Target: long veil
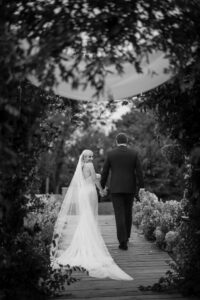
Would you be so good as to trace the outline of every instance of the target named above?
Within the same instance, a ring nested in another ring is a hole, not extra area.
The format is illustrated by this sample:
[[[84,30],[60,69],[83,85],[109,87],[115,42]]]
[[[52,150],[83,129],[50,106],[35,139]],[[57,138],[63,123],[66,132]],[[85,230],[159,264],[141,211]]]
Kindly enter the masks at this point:
[[[73,177],[69,186],[66,194],[62,203],[54,228],[53,236],[50,251],[50,257],[52,265],[56,266],[56,261],[57,257],[61,255],[59,248],[66,248],[70,244],[76,230],[80,217],[80,213],[81,199],[84,195],[83,194],[84,190],[83,188],[84,184],[84,180],[82,170],[82,154],[81,154]],[[61,246],[63,232],[65,233],[67,244]]]
[[[107,277],[118,280],[132,280],[132,278],[116,265],[109,252],[106,246],[99,229],[96,217],[92,208],[91,202],[93,203],[98,201],[95,184],[87,184],[82,172],[83,160],[82,161],[83,153],[80,156],[75,172],[64,199],[55,225],[50,252],[50,257],[53,268],[58,268],[61,266],[78,266],[87,270],[90,276],[98,278],[103,278]]]

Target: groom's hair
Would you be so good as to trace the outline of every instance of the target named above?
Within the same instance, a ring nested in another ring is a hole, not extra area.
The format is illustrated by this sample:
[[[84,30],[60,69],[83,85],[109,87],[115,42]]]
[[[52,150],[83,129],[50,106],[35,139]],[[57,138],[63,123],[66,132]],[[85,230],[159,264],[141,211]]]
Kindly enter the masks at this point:
[[[116,140],[118,144],[127,144],[128,143],[128,139],[127,135],[123,133],[119,133],[116,137]]]

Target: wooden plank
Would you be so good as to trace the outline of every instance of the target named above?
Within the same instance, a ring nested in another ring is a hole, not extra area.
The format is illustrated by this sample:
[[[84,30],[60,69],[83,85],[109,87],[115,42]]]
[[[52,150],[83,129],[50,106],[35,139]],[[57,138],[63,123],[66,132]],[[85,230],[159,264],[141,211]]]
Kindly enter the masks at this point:
[[[77,292],[72,294],[68,293],[68,298],[64,298],[67,296],[64,295],[59,298],[64,299],[105,299],[111,299],[109,298],[116,299],[125,299],[129,297],[131,297],[128,299],[167,299],[165,300],[174,299],[180,299],[178,300],[185,299],[180,294],[176,293],[155,293],[151,292],[138,293],[138,291],[122,291],[120,294],[119,290],[112,290],[94,289],[93,291],[89,290],[88,292],[80,291],[82,292],[77,291]]]
[[[128,251],[121,251],[118,247],[118,243],[116,235],[115,219],[113,215],[99,215],[99,226],[108,249],[116,263],[126,272],[135,278],[133,281],[120,281],[108,279],[102,279],[92,278],[84,274],[75,274],[81,281],[65,287],[66,289],[59,298],[54,298],[54,300],[61,299],[69,300],[72,299],[78,299],[76,300],[86,299],[105,300],[110,299],[127,300],[131,299],[140,300],[154,300],[152,299],[168,300],[172,299],[177,300],[187,300],[187,298],[183,298],[179,293],[161,293],[141,291],[137,288],[141,285],[151,285],[156,282],[169,269],[168,262],[172,261],[171,257],[166,253],[157,248],[155,244],[146,240],[136,228],[133,228]]]
[[[108,296],[102,297],[96,297],[94,298],[93,299],[98,300],[171,300],[169,299],[178,300],[199,300],[199,298],[191,298],[186,297],[182,298],[181,296],[171,295],[163,295],[159,293],[158,295],[152,294],[154,295],[146,295],[122,296],[112,296],[106,297]],[[71,298],[70,295],[66,298],[61,297],[57,298],[54,298],[54,300],[65,299],[70,300],[75,299],[79,299],[77,298]],[[84,298],[78,298],[81,299],[86,299]],[[87,299],[91,299],[93,298],[87,298]]]

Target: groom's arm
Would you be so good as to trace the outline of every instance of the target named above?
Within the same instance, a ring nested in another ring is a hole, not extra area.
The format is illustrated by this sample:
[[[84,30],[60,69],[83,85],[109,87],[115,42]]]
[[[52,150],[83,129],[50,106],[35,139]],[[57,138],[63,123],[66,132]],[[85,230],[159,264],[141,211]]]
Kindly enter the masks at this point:
[[[109,157],[107,155],[107,157],[104,164],[103,169],[101,176],[101,185],[104,190],[108,177],[110,168],[110,166]]]

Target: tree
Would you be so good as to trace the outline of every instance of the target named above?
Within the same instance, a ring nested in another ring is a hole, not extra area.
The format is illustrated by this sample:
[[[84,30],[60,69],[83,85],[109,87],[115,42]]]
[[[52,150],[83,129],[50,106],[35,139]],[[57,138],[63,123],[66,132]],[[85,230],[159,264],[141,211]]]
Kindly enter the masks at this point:
[[[11,113],[15,112],[15,119],[7,114],[7,118],[4,119],[2,134],[3,148],[4,160],[1,165],[1,174],[0,178],[1,192],[0,198],[1,204],[4,208],[4,218],[0,225],[0,267],[1,279],[0,288],[5,294],[6,299],[33,299],[56,293],[56,289],[61,289],[64,282],[70,278],[67,273],[62,274],[51,269],[48,246],[41,237],[39,227],[35,227],[31,229],[27,228],[24,223],[24,218],[28,212],[33,211],[37,212],[42,208],[42,204],[35,194],[39,192],[40,182],[37,165],[41,153],[47,150],[51,144],[55,142],[57,135],[59,134],[56,125],[53,128],[49,116],[55,110],[62,112],[63,108],[70,112],[71,108],[68,102],[54,95],[50,95],[27,83],[20,86],[20,95],[12,100],[14,104],[6,109],[11,109]],[[56,283],[56,278],[60,278],[59,280],[61,284]],[[19,107],[19,111],[14,109],[14,105]],[[41,280],[43,283],[41,288],[40,284]],[[8,160],[11,156],[12,160]]]
[[[1,113],[1,127],[2,145],[0,155],[2,163],[2,171],[8,167],[4,163],[13,159],[14,151],[6,151],[7,145],[3,137],[7,135],[9,131],[5,117],[15,120],[20,111],[20,82],[23,86],[26,76],[33,72],[42,84],[50,89],[55,84],[54,69],[58,66],[64,79],[70,81],[75,88],[79,82],[81,76],[86,84],[90,84],[96,88],[97,93],[101,91],[106,73],[105,65],[109,62],[114,63],[118,72],[123,70],[122,63],[127,60],[135,64],[136,70],[140,72],[140,61],[143,56],[154,50],[162,50],[169,55],[172,67],[180,71],[184,69],[186,65],[190,62],[192,75],[189,81],[191,83],[198,71],[199,61],[199,1],[174,1],[168,0],[161,3],[159,0],[149,1],[140,0],[133,2],[129,0],[116,2],[112,0],[106,1],[70,1],[66,2],[61,0],[51,1],[17,1],[1,2],[1,19],[0,23],[1,37],[0,58],[2,69],[0,77]],[[82,59],[86,62],[85,70],[81,72],[78,65]],[[66,60],[72,62],[66,71],[61,60]],[[15,101],[17,94],[19,101]]]
[[[145,109],[153,109],[157,120],[159,124],[160,131],[167,133],[170,138],[174,140],[175,144],[173,156],[177,156],[176,151],[180,156],[179,150],[181,146],[182,151],[185,156],[185,183],[184,202],[185,200],[184,211],[185,214],[179,228],[179,233],[180,239],[177,245],[177,250],[179,254],[179,258],[175,267],[176,273],[175,275],[169,273],[167,278],[161,280],[157,286],[159,288],[169,282],[179,287],[183,293],[200,295],[199,283],[200,275],[199,259],[200,249],[199,237],[200,219],[200,211],[199,207],[200,200],[199,189],[197,183],[199,179],[199,132],[200,128],[199,121],[200,115],[199,94],[200,90],[199,79],[199,67],[194,65],[189,65],[182,73],[181,77],[177,76],[172,81],[145,95],[139,104]],[[183,79],[179,85],[180,78]]]
[[[54,109],[48,117],[47,122],[49,122],[49,125],[56,130],[56,134],[55,139],[51,141],[49,149],[47,151],[43,152],[38,163],[39,171],[39,175],[42,181],[43,187],[43,193],[44,191],[44,187],[46,179],[49,178],[50,180],[50,188],[52,193],[58,194],[60,187],[60,176],[64,163],[67,150],[72,141],[72,136],[78,125],[79,121],[78,113],[80,108],[78,107],[80,106],[78,102],[73,102],[73,106],[67,106],[61,111],[55,107]]]
[[[2,46],[1,50],[2,64],[5,73],[2,77],[2,82],[14,80],[22,80],[32,71],[46,86],[50,87],[55,83],[54,70],[57,65],[64,79],[70,81],[75,88],[82,77],[84,84],[92,84],[98,92],[103,88],[104,78],[106,74],[105,66],[109,61],[115,64],[119,72],[123,71],[122,62],[129,61],[135,65],[137,71],[141,72],[140,65],[141,57],[154,50],[161,50],[168,54],[173,67],[181,70],[190,62],[199,62],[199,1],[177,1],[167,0],[163,2],[157,0],[151,1],[140,0],[134,1],[126,0],[117,2],[112,0],[106,1],[65,1],[60,0],[48,1],[19,0],[17,1],[3,2],[1,6],[1,26]],[[86,64],[84,71],[80,71],[80,62],[83,58]],[[65,60],[69,63],[66,70],[61,60]],[[4,56],[8,58],[3,60]]]
[[[169,142],[169,138],[163,135],[159,135],[157,131],[157,123],[153,114],[151,111],[146,112],[142,112],[134,107],[131,111],[122,117],[122,119],[116,122],[116,131],[112,132],[111,135],[113,139],[117,132],[125,132],[128,136],[130,145],[134,147],[138,152],[141,160],[144,173],[145,187],[149,190],[157,194],[158,197],[163,199],[176,198],[180,199],[182,197],[183,185],[183,178],[182,169],[172,165],[163,157],[161,150],[163,145]]]
[[[70,182],[76,166],[77,160],[82,151],[83,150],[88,148],[94,150],[96,166],[100,172],[102,161],[102,156],[101,159],[101,164],[98,158],[100,153],[104,150],[107,139],[104,132],[105,124],[108,124],[108,119],[115,109],[115,105],[111,103],[100,102],[96,103],[78,102],[74,101],[72,110],[68,105],[62,112],[55,107],[54,109],[48,117],[46,121],[50,127],[55,128],[56,133],[56,137],[50,144],[50,148],[42,154],[38,164],[39,170],[39,176],[42,182],[42,186],[40,192],[45,193],[45,184],[46,178],[50,178],[50,192],[58,193],[62,187],[68,186]],[[112,126],[112,121],[110,121],[108,125]]]

